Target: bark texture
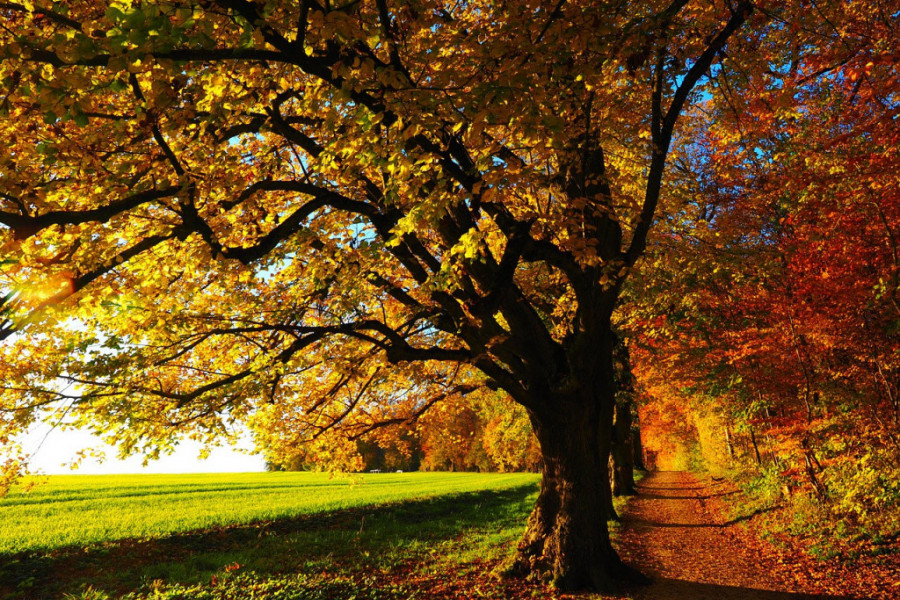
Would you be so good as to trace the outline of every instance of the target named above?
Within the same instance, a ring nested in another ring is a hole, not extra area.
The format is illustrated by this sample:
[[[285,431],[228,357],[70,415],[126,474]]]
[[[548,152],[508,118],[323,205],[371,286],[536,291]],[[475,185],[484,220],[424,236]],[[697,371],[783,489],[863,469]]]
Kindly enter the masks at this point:
[[[632,414],[636,392],[631,368],[630,355],[624,340],[619,340],[614,349],[614,363],[617,388],[611,452],[611,487],[614,496],[635,495],[633,442],[632,438],[633,422]]]
[[[619,400],[616,404],[615,420],[612,453],[613,462],[612,485],[612,492],[613,496],[631,495],[635,494],[633,446],[632,435],[632,429],[631,402],[627,400]]]
[[[516,568],[519,572],[539,573],[550,578],[559,589],[610,589],[623,571],[623,566],[610,542],[607,528],[608,508],[611,496],[605,473],[609,446],[609,435],[601,435],[599,407],[593,410],[583,411],[583,419],[573,419],[567,414],[566,424],[534,423],[544,456],[543,478],[538,499],[529,519],[525,535],[520,543]]]
[[[635,468],[646,471],[647,469],[644,458],[644,452],[641,437],[641,432],[639,422],[637,422],[633,428],[632,433],[632,455]]]
[[[613,416],[615,408],[615,393],[610,334],[604,348],[596,348],[589,373],[574,392],[559,394],[550,405],[557,408],[551,412],[531,412],[531,421],[542,450],[543,461],[542,482],[538,498],[519,546],[513,574],[532,575],[551,580],[559,590],[616,590],[622,581],[643,581],[642,576],[622,562],[610,542],[607,520],[614,517],[607,467],[613,439]]]

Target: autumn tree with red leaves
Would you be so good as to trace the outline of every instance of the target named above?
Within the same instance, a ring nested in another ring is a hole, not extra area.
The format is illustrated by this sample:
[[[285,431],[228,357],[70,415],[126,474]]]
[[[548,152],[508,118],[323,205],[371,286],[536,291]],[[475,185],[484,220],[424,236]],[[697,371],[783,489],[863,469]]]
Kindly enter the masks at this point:
[[[706,463],[766,480],[770,492],[797,508],[811,524],[833,539],[833,530],[863,532],[870,537],[894,535],[900,526],[898,474],[900,445],[898,276],[898,233],[900,226],[897,75],[898,16],[889,6],[824,7],[818,27],[784,19],[782,27],[794,40],[793,50],[763,72],[731,61],[714,80],[722,94],[712,95],[703,108],[715,118],[701,136],[692,163],[684,165],[680,209],[668,212],[640,285],[634,287],[630,332],[642,339],[638,370],[650,396],[680,399],[677,412],[692,421],[694,443],[707,449]],[[649,437],[666,436],[666,426],[658,427]],[[757,94],[738,93],[750,86]]]

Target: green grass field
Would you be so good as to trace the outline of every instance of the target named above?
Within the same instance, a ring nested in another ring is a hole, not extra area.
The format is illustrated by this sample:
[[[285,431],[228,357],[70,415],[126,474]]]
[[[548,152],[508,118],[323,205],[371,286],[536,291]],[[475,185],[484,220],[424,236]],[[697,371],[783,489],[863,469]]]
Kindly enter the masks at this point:
[[[309,472],[205,475],[53,476],[27,492],[20,488],[0,501],[0,600],[351,600],[423,600],[560,598],[553,590],[539,583],[496,577],[513,554],[537,495],[538,475],[434,473],[367,474],[347,479]],[[584,594],[583,600],[600,598]]]
[[[249,473],[239,474],[139,475],[100,476],[66,475],[45,477],[33,489],[17,488],[0,501],[0,554],[81,546],[129,538],[152,538],[174,533],[262,521],[268,521],[351,508],[487,490],[503,490],[535,483],[538,477],[530,474],[484,474],[438,473],[372,474],[337,477],[319,473]]]
[[[174,600],[251,598],[258,600],[403,600],[414,598],[458,597],[458,590],[484,589],[483,597],[510,598],[508,587],[485,575],[512,554],[536,496],[538,476],[531,474],[482,474],[436,473],[368,474],[346,478],[310,473],[264,473],[250,474],[90,476],[53,476],[28,491],[17,489],[0,501],[0,600],[36,599],[87,600]]]

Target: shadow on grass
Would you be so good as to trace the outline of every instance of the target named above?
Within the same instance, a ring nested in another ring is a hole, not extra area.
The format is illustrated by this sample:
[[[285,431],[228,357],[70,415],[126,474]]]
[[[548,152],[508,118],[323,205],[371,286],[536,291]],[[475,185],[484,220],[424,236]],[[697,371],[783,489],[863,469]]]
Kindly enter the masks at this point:
[[[504,490],[476,492],[308,515],[298,517],[208,529],[145,540],[129,539],[85,547],[70,547],[50,552],[0,556],[0,598],[50,599],[78,593],[88,587],[115,595],[141,588],[148,590],[158,582],[187,584],[205,582],[231,568],[252,571],[261,575],[321,571],[350,574],[361,569],[387,569],[441,549],[444,559],[452,559],[453,553],[483,554],[509,537],[512,542],[520,535],[535,498],[536,483]],[[454,542],[466,534],[468,550],[460,549]]]

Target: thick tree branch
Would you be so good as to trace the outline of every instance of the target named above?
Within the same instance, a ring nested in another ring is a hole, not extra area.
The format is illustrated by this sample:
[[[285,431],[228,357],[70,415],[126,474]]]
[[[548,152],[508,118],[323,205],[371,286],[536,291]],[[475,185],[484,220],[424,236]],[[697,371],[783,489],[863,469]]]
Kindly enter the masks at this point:
[[[712,40],[678,85],[660,126],[656,130],[656,136],[651,136],[653,151],[642,210],[629,247],[626,253],[626,263],[629,267],[634,265],[646,247],[646,242],[660,196],[667,155],[676,124],[689,95],[702,76],[708,71],[715,57],[725,46],[730,37],[741,27],[753,9],[753,2],[745,1],[739,4],[726,24]],[[656,103],[656,91],[654,91],[654,103]],[[655,77],[661,76],[656,72]]]
[[[106,222],[117,215],[141,205],[165,198],[170,198],[175,196],[184,188],[176,187],[163,188],[138,192],[97,208],[82,210],[54,210],[43,214],[32,216],[0,211],[0,223],[13,229],[14,236],[18,239],[23,239],[35,235],[44,228],[54,225],[72,225],[90,222]]]
[[[8,293],[0,302],[0,316],[4,317],[0,323],[0,341],[23,329],[26,325],[37,320],[44,312],[75,294],[100,277],[112,271],[120,265],[168,240],[172,239],[174,235],[159,235],[146,238],[119,253],[110,261],[92,270],[71,279],[68,285],[30,310],[23,318],[16,319],[14,314],[18,311],[17,302],[17,294],[13,292]]]

